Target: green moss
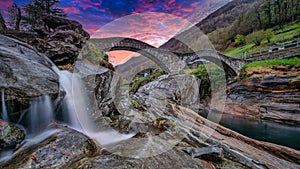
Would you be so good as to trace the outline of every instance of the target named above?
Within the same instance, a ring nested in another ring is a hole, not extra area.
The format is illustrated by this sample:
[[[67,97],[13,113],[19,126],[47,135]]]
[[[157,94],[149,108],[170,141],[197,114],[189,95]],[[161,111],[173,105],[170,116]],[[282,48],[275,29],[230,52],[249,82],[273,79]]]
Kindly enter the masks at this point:
[[[130,91],[132,92],[136,92],[139,88],[140,87],[146,84],[147,82],[148,84],[149,79],[147,77],[143,77],[141,78],[137,78],[132,85]]]
[[[131,106],[141,111],[146,111],[138,100],[131,100],[130,103],[131,101]]]
[[[175,127],[176,125],[176,123],[174,122],[169,122],[169,123],[171,127]]]
[[[97,151],[97,147],[93,140],[91,139],[87,139],[89,140],[86,140],[84,144],[85,144],[85,148],[89,151],[94,153],[95,152]]]
[[[223,70],[221,69],[216,65],[212,63],[208,63],[210,64],[201,64],[195,69],[189,69],[185,70],[185,73],[191,74],[200,79],[201,81],[199,91],[200,89],[200,97],[203,98],[210,95],[212,90],[212,89],[217,90],[224,86],[225,74]]]
[[[136,78],[130,88],[130,92],[133,93],[134,93],[142,86],[152,81],[154,81],[160,76],[164,74],[165,74],[165,72],[158,69],[154,69],[156,70],[153,70],[149,76],[147,77]]]

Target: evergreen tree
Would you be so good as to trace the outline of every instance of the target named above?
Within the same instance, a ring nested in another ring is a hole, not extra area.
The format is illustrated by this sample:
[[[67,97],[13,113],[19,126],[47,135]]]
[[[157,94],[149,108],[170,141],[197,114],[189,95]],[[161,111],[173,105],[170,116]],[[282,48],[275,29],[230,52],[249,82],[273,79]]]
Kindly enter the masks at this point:
[[[61,1],[57,0],[32,0],[28,3],[30,4],[25,5],[24,8],[25,16],[23,17],[25,22],[33,27],[38,26],[42,24],[42,22],[41,20],[43,15],[50,15],[62,17],[66,17],[66,15],[63,10],[57,7],[57,4]]]
[[[0,31],[5,30],[7,29],[4,18],[3,17],[0,11]]]
[[[17,31],[21,30],[20,29],[21,15],[21,10],[17,4],[15,3],[13,3],[11,7],[8,8],[9,18],[8,17],[8,22],[9,26],[13,28]]]

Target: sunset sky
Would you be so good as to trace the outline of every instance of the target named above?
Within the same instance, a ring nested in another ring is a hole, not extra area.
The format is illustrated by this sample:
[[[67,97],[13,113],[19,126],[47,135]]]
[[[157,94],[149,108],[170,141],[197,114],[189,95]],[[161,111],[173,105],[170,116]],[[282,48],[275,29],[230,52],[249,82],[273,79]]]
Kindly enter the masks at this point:
[[[94,37],[114,37],[112,36],[130,37],[138,39],[155,46],[160,46],[177,33],[187,28],[193,24],[197,23],[206,16],[226,3],[231,0],[62,0],[58,6],[64,10],[68,15],[69,18],[80,22],[89,33]],[[0,0],[0,9],[2,14],[7,18],[7,9],[14,2],[21,6],[29,2],[29,0]],[[116,57],[111,59],[114,62],[121,62],[129,58],[133,54],[128,52],[115,52],[110,54]]]

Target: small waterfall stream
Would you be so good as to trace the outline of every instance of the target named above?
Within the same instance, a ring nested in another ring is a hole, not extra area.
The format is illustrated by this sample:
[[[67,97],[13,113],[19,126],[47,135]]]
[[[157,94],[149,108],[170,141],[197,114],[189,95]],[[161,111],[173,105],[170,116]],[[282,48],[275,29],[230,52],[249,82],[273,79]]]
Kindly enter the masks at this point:
[[[99,131],[94,123],[90,118],[92,108],[87,93],[86,89],[79,75],[65,71],[61,71],[55,66],[51,67],[59,76],[60,91],[59,96],[64,95],[64,97],[61,108],[61,111],[54,110],[57,106],[57,101],[53,101],[50,96],[47,95],[41,96],[32,101],[27,113],[22,115],[19,120],[19,124],[24,126],[26,133],[26,137],[22,145],[26,147],[36,144],[46,139],[60,130],[51,128],[49,130],[49,125],[53,122],[61,122],[95,140],[102,145],[106,145],[128,139],[134,136],[134,134],[122,134],[115,130],[111,129],[104,129]],[[4,120],[9,122],[9,119],[5,103],[4,94],[4,88],[1,92],[2,100],[2,112],[1,116]],[[14,152],[13,150],[0,151],[0,162],[8,160],[11,158],[13,153],[18,153],[18,151]],[[57,117],[63,117],[61,119]]]
[[[60,90],[66,91],[65,96],[63,101],[62,110],[63,122],[74,128],[78,129],[82,129],[82,128],[78,119],[75,106],[78,104],[78,99],[83,96],[75,96],[77,92],[75,90],[73,93],[73,85],[77,84],[78,80],[79,77],[74,77],[76,76],[75,74],[73,78],[73,74],[67,71],[62,71],[56,70],[56,71],[59,75],[60,86]],[[73,83],[73,79],[75,81],[76,79],[76,82]],[[81,106],[82,104],[79,103]]]
[[[100,131],[96,128],[96,126],[93,121],[89,118],[92,113],[93,109],[86,90],[85,86],[82,81],[80,75],[66,71],[61,71],[56,68],[53,68],[60,77],[60,88],[66,92],[65,98],[64,99],[62,108],[63,116],[63,122],[69,125],[75,129],[81,132],[94,139],[101,144],[104,145],[113,143],[128,139],[134,136],[134,134],[122,134],[112,129],[107,129]]]
[[[1,116],[3,120],[8,121],[9,121],[9,118],[7,110],[5,103],[5,91],[3,88],[1,91],[2,106],[2,112]]]
[[[29,113],[26,120],[28,128],[28,134],[34,136],[40,133],[47,128],[48,125],[55,120],[52,102],[50,96],[46,95],[44,96],[42,96],[33,101],[29,109]]]

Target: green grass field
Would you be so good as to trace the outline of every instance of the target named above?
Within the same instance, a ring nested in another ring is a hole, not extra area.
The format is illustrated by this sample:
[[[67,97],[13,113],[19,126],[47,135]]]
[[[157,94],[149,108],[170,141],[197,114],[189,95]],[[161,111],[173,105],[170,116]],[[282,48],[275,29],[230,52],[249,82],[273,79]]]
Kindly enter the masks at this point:
[[[291,41],[289,40],[298,36],[298,41],[300,38],[300,22],[298,21],[297,23],[293,23],[288,25],[283,26],[283,28],[274,31],[275,34],[273,38],[270,40],[271,42],[272,43],[268,44],[267,40],[264,40],[260,46],[255,46],[253,43],[244,45],[239,47],[235,47],[224,51],[224,54],[228,56],[241,56],[243,52],[251,52],[259,50],[268,48],[269,45],[280,42],[290,43]]]
[[[285,59],[275,59],[269,60],[255,61],[244,66],[243,69],[245,69],[255,67],[266,67],[283,65],[284,66],[291,66],[300,67],[300,58],[296,57],[295,58]]]

